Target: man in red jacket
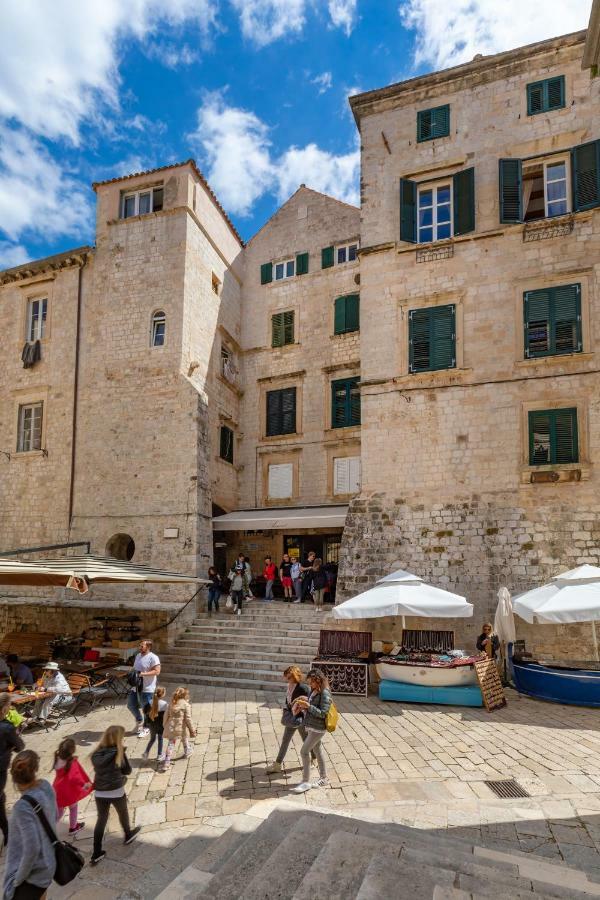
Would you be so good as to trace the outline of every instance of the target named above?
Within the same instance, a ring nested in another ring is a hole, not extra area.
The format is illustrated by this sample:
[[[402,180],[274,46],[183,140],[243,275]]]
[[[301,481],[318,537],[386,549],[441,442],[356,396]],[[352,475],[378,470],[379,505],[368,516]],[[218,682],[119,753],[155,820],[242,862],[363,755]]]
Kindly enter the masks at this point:
[[[266,556],[265,559],[265,563],[263,571],[263,575],[266,581],[265,598],[265,602],[271,602],[274,600],[273,591],[273,586],[276,575],[277,569],[270,556]]]

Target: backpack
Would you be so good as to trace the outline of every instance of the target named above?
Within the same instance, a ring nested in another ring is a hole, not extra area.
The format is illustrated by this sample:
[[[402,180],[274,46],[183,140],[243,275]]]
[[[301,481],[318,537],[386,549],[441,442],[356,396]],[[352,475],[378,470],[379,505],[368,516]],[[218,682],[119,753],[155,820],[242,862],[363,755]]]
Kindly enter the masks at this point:
[[[331,733],[335,731],[337,727],[339,719],[339,713],[332,699],[330,707],[325,718],[325,726],[327,732]]]

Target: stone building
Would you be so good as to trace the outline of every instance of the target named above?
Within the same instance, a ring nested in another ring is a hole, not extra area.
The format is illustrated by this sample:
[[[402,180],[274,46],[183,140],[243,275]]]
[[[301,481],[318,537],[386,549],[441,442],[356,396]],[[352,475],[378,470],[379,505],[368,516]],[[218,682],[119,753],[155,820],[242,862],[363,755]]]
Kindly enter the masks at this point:
[[[89,540],[94,551],[203,575],[213,557],[223,571],[241,550],[259,571],[265,554],[316,552],[340,567],[338,598],[358,592],[396,564],[470,596],[478,612],[461,637],[466,643],[492,607],[499,583],[521,589],[583,561],[600,562],[597,465],[600,436],[598,344],[600,217],[600,84],[582,64],[586,34],[582,31],[351,97],[362,145],[361,211],[302,185],[245,247],[193,161],[97,184],[96,244],[0,273],[0,300],[7,338],[0,349],[0,549]],[[164,608],[188,594],[175,588],[161,595]],[[116,597],[114,590],[93,588],[97,604]],[[144,590],[128,595],[152,607]],[[584,631],[574,631],[573,643],[586,643]]]
[[[494,609],[496,588],[502,583],[517,591],[584,562],[600,563],[599,475],[600,447],[599,367],[600,273],[600,82],[581,68],[586,33],[582,32],[524,47],[353,97],[350,102],[362,137],[361,261],[361,306],[362,494],[352,503],[346,526],[342,565],[342,594],[352,594],[398,560],[408,569],[465,594],[478,605],[472,631]]]

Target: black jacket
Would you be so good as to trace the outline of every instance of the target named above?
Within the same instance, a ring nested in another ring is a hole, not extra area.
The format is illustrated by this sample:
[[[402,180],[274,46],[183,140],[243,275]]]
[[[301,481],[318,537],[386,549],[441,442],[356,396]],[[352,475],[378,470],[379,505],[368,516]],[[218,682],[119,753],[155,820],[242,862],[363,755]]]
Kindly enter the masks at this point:
[[[13,751],[18,752],[24,749],[24,742],[17,733],[15,727],[8,720],[0,720],[0,772],[6,773],[10,764],[10,758]]]
[[[299,697],[304,696],[308,697],[310,694],[310,687],[305,683],[301,682],[297,683],[292,694],[292,701],[293,702],[289,703],[286,696],[286,708],[291,711],[292,706],[295,701]]]
[[[117,750],[114,746],[96,750],[91,757],[95,773],[95,789],[99,791],[110,791],[117,790],[125,785],[126,778],[132,771],[130,764],[125,754],[122,765],[118,768],[115,762]]]
[[[476,648],[481,652],[486,652],[485,649],[484,643],[490,636],[483,633],[477,638],[476,644]],[[492,645],[492,658],[496,658],[500,645],[499,639],[496,634],[491,636]]]
[[[321,569],[313,571],[312,576],[312,589],[316,590],[321,589],[327,587],[328,583],[327,573],[321,568]]]

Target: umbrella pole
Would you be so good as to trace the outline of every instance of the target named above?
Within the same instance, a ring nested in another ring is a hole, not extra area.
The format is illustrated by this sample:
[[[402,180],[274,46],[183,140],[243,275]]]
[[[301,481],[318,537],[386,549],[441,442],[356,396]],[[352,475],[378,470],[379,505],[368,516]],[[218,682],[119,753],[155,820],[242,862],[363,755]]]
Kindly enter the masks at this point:
[[[596,630],[596,624],[595,620],[592,620],[592,635],[595,655],[596,661],[600,661],[598,642]]]

